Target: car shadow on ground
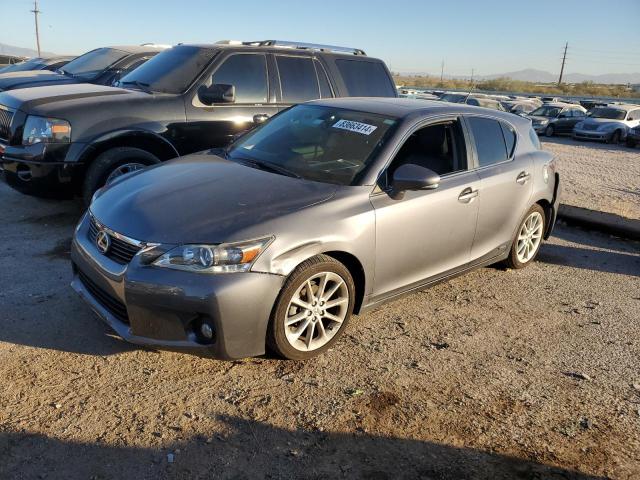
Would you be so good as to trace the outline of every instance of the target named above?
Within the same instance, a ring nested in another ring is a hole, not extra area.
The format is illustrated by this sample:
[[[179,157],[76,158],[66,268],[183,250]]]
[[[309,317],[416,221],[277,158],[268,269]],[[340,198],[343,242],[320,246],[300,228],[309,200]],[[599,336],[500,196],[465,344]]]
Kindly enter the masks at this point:
[[[618,240],[614,241],[606,235],[585,231],[578,228],[555,228],[553,236],[571,243],[564,245],[560,245],[556,243],[544,243],[536,260],[540,262],[571,267],[632,276],[640,276],[640,242],[628,241],[623,244]]]
[[[377,480],[422,478],[427,479],[529,479],[588,480],[601,478],[536,462],[468,448],[455,447],[426,441],[379,436],[368,433],[333,433],[298,429],[293,431],[278,428],[266,423],[229,416],[219,416],[214,419],[221,428],[209,437],[195,436],[183,441],[153,448],[143,448],[124,445],[107,445],[103,443],[81,443],[29,433],[0,432],[0,450],[3,460],[0,464],[0,478],[45,478],[49,479],[128,478],[144,479],[189,478],[251,479],[258,478],[304,478],[308,479],[349,478]]]

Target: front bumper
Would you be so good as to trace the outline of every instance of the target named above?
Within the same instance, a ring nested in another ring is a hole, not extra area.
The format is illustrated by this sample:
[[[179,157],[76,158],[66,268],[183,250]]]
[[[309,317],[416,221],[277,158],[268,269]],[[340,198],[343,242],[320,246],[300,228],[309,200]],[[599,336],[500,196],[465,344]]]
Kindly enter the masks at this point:
[[[209,275],[159,268],[142,264],[139,256],[135,256],[128,265],[122,265],[102,255],[88,237],[88,219],[85,214],[74,235],[71,254],[74,272],[72,287],[107,324],[123,339],[136,344],[190,352],[222,359],[240,358],[259,355],[265,352],[266,334],[270,314],[284,281],[284,276],[250,272],[244,273]],[[198,336],[198,326],[205,321],[213,327],[214,336],[211,342]]]
[[[67,192],[72,193],[76,191],[78,174],[84,166],[77,163],[70,163],[65,161],[69,152],[83,147],[77,144],[39,144],[26,146],[18,146],[4,145],[0,154],[0,164],[5,172],[5,177],[8,184],[17,190],[29,194],[42,194]]]
[[[609,141],[613,134],[613,131],[609,132],[605,132],[594,130],[582,130],[574,129],[572,136],[575,139],[593,140],[604,141]]]

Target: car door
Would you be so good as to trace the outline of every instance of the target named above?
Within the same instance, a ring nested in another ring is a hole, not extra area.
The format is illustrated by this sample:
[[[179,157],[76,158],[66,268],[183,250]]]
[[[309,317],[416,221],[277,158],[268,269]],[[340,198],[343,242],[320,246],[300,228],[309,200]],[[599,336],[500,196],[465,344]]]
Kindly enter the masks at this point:
[[[554,124],[555,133],[560,134],[566,134],[571,132],[574,124],[573,119],[573,115],[572,110],[568,109],[564,109],[559,113],[557,118]]]
[[[437,123],[417,126],[410,133],[385,172],[381,190],[375,190],[371,197],[376,219],[376,247],[374,297],[383,298],[410,287],[425,283],[426,279],[438,277],[468,262],[475,232],[478,209],[477,195],[480,181],[477,173],[468,168],[469,163],[465,135],[460,120],[455,118],[440,119]],[[451,133],[447,141],[456,158],[456,166],[450,172],[440,171],[441,179],[439,186],[433,190],[405,191],[401,198],[391,195],[388,186],[393,170],[403,163],[416,163],[407,160],[403,153],[418,132],[424,129],[432,128],[447,124]]]
[[[473,139],[474,151],[477,168],[476,172],[480,178],[478,223],[471,253],[471,262],[494,257],[502,253],[509,248],[514,232],[522,217],[530,206],[532,190],[532,160],[529,154],[518,154],[518,134],[516,128],[503,120],[485,116],[467,115],[465,119],[470,134]]]
[[[216,66],[185,99],[185,104],[187,123],[184,128],[182,144],[186,150],[183,154],[215,147],[223,147],[232,141],[235,136],[254,127],[258,123],[275,114],[278,110],[271,93],[266,54],[253,52],[244,53],[234,52],[226,54]],[[200,101],[198,92],[213,84],[233,85],[235,89],[235,102],[207,105]]]

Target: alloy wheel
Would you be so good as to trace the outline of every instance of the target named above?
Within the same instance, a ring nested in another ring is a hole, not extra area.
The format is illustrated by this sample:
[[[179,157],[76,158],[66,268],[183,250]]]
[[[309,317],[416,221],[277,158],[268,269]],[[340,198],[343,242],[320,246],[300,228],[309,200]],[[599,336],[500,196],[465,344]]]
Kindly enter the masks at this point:
[[[333,272],[318,272],[303,281],[293,294],[286,311],[286,316],[284,320],[285,335],[288,342],[295,350],[307,352],[318,349],[327,344],[341,329],[349,310],[349,290],[345,281],[341,276]]]
[[[521,226],[517,239],[517,248],[516,253],[518,261],[524,264],[531,260],[537,252],[542,240],[543,232],[543,217],[539,212],[534,211],[525,219]]]
[[[105,184],[109,185],[112,181],[121,176],[135,171],[143,169],[147,167],[147,165],[140,163],[134,162],[126,163],[115,168],[108,176],[106,180]]]

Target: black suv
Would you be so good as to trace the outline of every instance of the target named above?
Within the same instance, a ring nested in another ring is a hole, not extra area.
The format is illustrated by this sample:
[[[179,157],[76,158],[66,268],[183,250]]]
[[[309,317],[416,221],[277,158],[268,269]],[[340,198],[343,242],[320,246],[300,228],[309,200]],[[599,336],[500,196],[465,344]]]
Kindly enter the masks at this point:
[[[166,48],[148,44],[137,46],[119,46],[99,48],[88,52],[70,61],[55,71],[44,70],[32,71],[10,72],[0,74],[0,91],[19,89],[50,85],[75,84],[84,82],[101,85],[109,85],[139,66],[152,57]]]
[[[52,193],[80,193],[87,204],[96,190],[120,175],[181,155],[211,148],[226,146],[233,138],[293,104],[319,98],[354,96],[396,97],[397,93],[391,75],[383,61],[368,57],[361,50],[338,47],[275,41],[243,42],[226,42],[209,45],[178,45],[161,53],[119,81],[118,88],[84,84],[49,87],[0,93],[0,152],[7,182],[21,192],[40,195]]]

